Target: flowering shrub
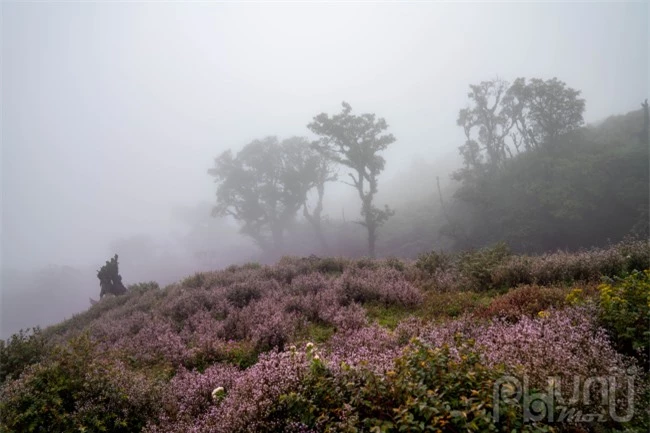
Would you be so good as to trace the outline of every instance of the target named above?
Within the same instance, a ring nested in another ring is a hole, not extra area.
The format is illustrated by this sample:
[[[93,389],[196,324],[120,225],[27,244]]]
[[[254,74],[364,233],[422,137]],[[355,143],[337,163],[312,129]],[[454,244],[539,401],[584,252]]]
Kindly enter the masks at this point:
[[[648,271],[606,283],[597,293],[598,303],[589,301],[602,274],[613,276],[643,262],[649,250],[647,243],[633,242],[605,249],[531,257],[511,256],[504,246],[454,256],[426,255],[416,261],[285,257],[274,266],[245,265],[199,274],[161,290],[154,282],[133,286],[124,297],[103,299],[83,313],[34,335],[20,334],[0,344],[2,375],[0,431],[136,431],[157,432],[353,431],[417,431],[435,422],[440,431],[498,429],[543,428],[538,425],[521,426],[512,413],[498,423],[489,417],[488,383],[501,373],[524,372],[535,387],[543,387],[548,376],[603,376],[635,364],[624,354],[647,352],[648,279]],[[499,296],[494,289],[515,283],[526,283]],[[560,282],[589,281],[572,292]],[[318,348],[295,349],[306,340],[318,342]],[[415,336],[420,341],[407,344]]]
[[[20,378],[3,387],[0,396],[0,407],[3,417],[0,431],[31,432],[54,431],[63,433],[85,431],[101,431],[126,432],[139,431],[155,413],[156,401],[159,397],[157,385],[141,374],[128,370],[122,362],[112,360],[99,354],[88,338],[83,336],[72,340],[68,345],[56,347],[48,359],[29,367]]]
[[[381,267],[373,270],[365,268],[359,269],[348,269],[336,281],[340,298],[340,302],[344,305],[354,302],[362,303],[376,301],[386,304],[394,304],[413,307],[421,303],[423,299],[421,292],[405,279],[402,273],[390,267]]]
[[[523,424],[521,417],[521,406],[511,405],[502,408],[499,422],[492,417],[493,389],[494,382],[505,372],[500,368],[487,368],[481,364],[480,357],[470,345],[460,345],[454,357],[448,347],[437,348],[415,340],[390,366],[391,370],[381,373],[364,368],[353,368],[345,363],[339,368],[332,371],[330,362],[316,355],[308,356],[311,362],[310,370],[304,377],[298,390],[282,394],[267,419],[281,426],[298,425],[305,431],[333,431],[422,432],[435,430],[440,432],[473,431],[550,431],[537,423]]]
[[[610,283],[603,284],[599,287],[600,293],[599,303],[600,307],[600,319],[602,323],[610,333],[616,346],[621,352],[635,356],[644,364],[647,370],[650,364],[648,357],[650,349],[650,269],[642,272],[635,271],[625,278],[615,280]]]

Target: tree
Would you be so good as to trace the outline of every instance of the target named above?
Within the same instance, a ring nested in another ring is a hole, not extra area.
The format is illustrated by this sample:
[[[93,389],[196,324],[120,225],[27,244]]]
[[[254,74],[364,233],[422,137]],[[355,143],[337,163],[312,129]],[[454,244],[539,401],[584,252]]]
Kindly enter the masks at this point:
[[[300,137],[289,138],[281,142],[275,137],[267,137],[261,140],[255,140],[247,145],[234,157],[231,150],[226,151],[216,158],[214,167],[208,171],[219,185],[217,189],[217,204],[213,210],[213,216],[224,216],[229,215],[242,224],[241,233],[252,238],[264,252],[282,252],[284,233],[300,208],[306,206],[308,192],[319,184],[322,191],[327,175],[323,180],[321,156],[312,149],[307,139]],[[312,218],[320,220],[320,212]]]
[[[506,160],[521,152],[552,146],[557,142],[559,137],[583,125],[584,99],[578,98],[581,92],[567,87],[565,83],[555,78],[549,80],[533,79],[527,84],[526,79],[519,77],[511,84],[498,78],[475,85],[470,85],[469,102],[467,107],[459,111],[457,124],[463,128],[466,138],[465,143],[458,148],[466,166],[455,174],[457,180],[474,180],[488,169],[503,167]]]
[[[530,134],[536,143],[551,146],[556,145],[559,136],[567,133],[583,125],[583,115],[586,100],[579,98],[580,91],[567,87],[565,83],[555,78],[546,81],[534,78],[527,87],[525,104],[530,125]],[[520,78],[524,82],[526,79]]]
[[[366,227],[368,234],[368,252],[371,257],[375,257],[375,247],[378,228],[395,212],[386,205],[383,210],[374,206],[373,199],[378,190],[377,185],[377,177],[383,170],[385,166],[385,159],[377,153],[384,150],[396,140],[392,134],[384,134],[388,127],[385,120],[369,113],[358,115],[351,114],[351,106],[343,101],[341,113],[330,117],[327,113],[322,113],[314,117],[308,128],[322,138],[314,144],[314,148],[330,161],[340,164],[352,170],[347,175],[352,179],[352,183],[346,183],[356,189],[362,202],[361,215],[363,219],[357,222]]]
[[[483,164],[481,151],[485,151],[486,163],[490,166],[500,165],[507,157],[510,150],[506,143],[506,138],[514,125],[514,119],[510,112],[510,107],[503,103],[509,84],[505,81],[498,78],[490,81],[484,81],[477,85],[470,85],[471,90],[468,94],[471,103],[467,108],[460,110],[457,122],[464,130],[466,137],[466,143],[460,147],[460,151],[464,158],[467,166],[476,168]],[[477,135],[472,135],[475,130]]]

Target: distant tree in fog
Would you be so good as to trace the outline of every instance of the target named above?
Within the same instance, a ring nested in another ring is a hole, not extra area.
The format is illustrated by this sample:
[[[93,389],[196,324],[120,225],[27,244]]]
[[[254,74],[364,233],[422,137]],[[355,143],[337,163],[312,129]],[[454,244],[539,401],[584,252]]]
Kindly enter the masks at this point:
[[[275,137],[268,137],[248,143],[235,157],[230,149],[215,159],[214,167],[207,172],[213,176],[218,184],[217,191],[217,204],[213,210],[213,215],[218,216],[230,215],[241,224],[241,233],[253,239],[261,249],[267,253],[283,251],[284,233],[300,209],[310,217],[313,224],[320,228],[324,183],[330,178],[328,166],[324,164],[320,155],[312,149],[307,139],[300,137],[287,138],[281,142]],[[319,201],[315,209],[310,213],[307,207],[307,194],[313,187],[319,190]]]
[[[517,129],[525,143],[529,148],[555,145],[560,135],[567,133],[583,125],[583,114],[585,107],[585,100],[579,97],[580,91],[567,87],[565,83],[555,78],[545,80],[534,78],[526,85],[526,78],[517,78],[509,90],[506,104],[512,105],[510,111],[516,121]],[[516,100],[518,104],[512,104]]]
[[[352,172],[348,174],[352,181],[351,185],[357,190],[362,203],[361,215],[363,219],[358,222],[368,230],[368,252],[371,257],[375,257],[375,245],[377,237],[377,229],[395,212],[386,205],[383,210],[378,208],[372,203],[377,190],[377,177],[383,171],[385,164],[384,158],[378,154],[395,141],[393,134],[384,134],[388,127],[385,120],[369,113],[358,115],[351,114],[351,106],[344,101],[341,113],[331,116],[325,113],[318,114],[308,126],[311,131],[321,137],[319,141],[314,144],[314,148],[329,160],[349,168]]]
[[[467,107],[459,111],[457,123],[465,132],[466,142],[458,148],[464,160],[464,167],[454,174],[457,180],[476,180],[485,171],[502,167],[506,160],[521,152],[548,147],[555,145],[559,137],[583,125],[584,99],[579,98],[580,91],[567,87],[565,83],[555,78],[548,80],[533,78],[528,84],[525,78],[517,78],[512,85],[501,79],[497,78],[474,85],[470,85],[469,102]]]

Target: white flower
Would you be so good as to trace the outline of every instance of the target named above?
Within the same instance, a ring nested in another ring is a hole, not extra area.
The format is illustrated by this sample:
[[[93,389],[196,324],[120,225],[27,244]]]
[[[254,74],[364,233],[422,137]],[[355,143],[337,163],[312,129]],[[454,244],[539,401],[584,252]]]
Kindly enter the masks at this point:
[[[295,345],[291,345],[290,347],[290,351],[294,352],[296,351],[296,347]]]
[[[216,387],[212,392],[212,398],[213,400],[217,400],[218,398],[224,394],[224,388],[222,387]]]
[[[313,358],[315,360],[319,360],[320,358],[318,354],[315,354]]]
[[[314,344],[310,342],[309,341],[306,345],[306,349],[309,350],[311,350],[314,346]]]

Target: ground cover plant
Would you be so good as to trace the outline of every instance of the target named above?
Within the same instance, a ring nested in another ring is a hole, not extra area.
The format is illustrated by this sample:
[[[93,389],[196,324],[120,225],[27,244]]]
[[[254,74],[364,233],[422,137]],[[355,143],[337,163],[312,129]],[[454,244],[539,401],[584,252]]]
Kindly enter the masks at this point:
[[[206,432],[439,431],[648,431],[648,339],[650,335],[650,248],[647,241],[630,241],[607,248],[531,256],[513,255],[505,245],[453,255],[432,252],[409,262],[396,259],[284,258],[274,265],[249,264],[194,275],[162,289],[155,282],[131,286],[125,296],[103,299],[83,313],[50,328],[19,333],[1,344],[0,432],[81,431]],[[543,396],[545,415],[524,417],[531,406],[524,393],[494,395],[504,377],[516,378],[515,388],[525,382],[530,394]],[[580,399],[566,406],[568,382],[575,379],[587,394],[602,396],[607,385],[612,400]],[[563,386],[548,393],[549,378]],[[583,414],[603,414],[603,418],[586,419]],[[571,416],[557,423],[569,407]],[[625,416],[631,404],[634,416]]]

